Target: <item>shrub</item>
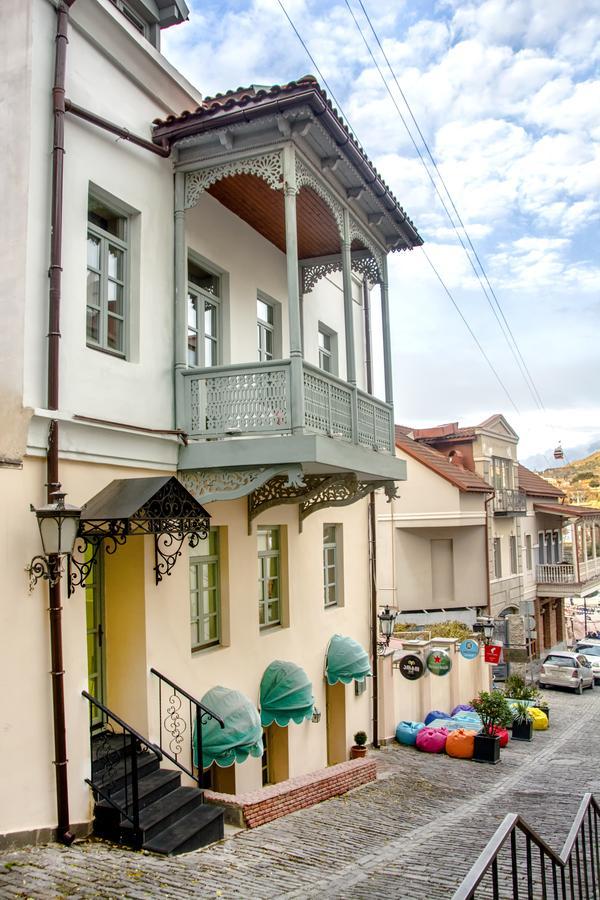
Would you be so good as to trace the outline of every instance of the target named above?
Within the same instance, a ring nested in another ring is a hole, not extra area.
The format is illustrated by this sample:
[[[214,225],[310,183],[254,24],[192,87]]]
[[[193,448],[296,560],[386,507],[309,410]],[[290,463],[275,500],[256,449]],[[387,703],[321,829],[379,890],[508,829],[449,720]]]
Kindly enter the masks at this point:
[[[533,685],[528,685],[520,675],[516,674],[512,674],[505,680],[504,696],[515,699],[530,701],[535,699],[538,695],[537,688]]]
[[[354,734],[354,741],[356,746],[361,747],[366,745],[368,738],[367,733],[363,731],[359,731]]]
[[[503,693],[497,689],[491,692],[481,691],[478,696],[470,702],[480,717],[482,722],[483,728],[485,734],[492,734],[495,727],[506,728],[511,725],[513,718],[511,709]]]

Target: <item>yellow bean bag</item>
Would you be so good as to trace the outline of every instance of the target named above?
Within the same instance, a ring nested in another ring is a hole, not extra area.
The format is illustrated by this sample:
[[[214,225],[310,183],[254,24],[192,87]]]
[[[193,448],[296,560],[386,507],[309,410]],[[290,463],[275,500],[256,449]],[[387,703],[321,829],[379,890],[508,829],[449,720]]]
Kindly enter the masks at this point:
[[[457,758],[471,759],[474,752],[474,739],[476,731],[460,729],[449,733],[446,743],[446,752],[449,756]]]
[[[546,730],[549,726],[548,717],[544,712],[536,707],[529,707],[528,711],[532,718],[534,730]]]

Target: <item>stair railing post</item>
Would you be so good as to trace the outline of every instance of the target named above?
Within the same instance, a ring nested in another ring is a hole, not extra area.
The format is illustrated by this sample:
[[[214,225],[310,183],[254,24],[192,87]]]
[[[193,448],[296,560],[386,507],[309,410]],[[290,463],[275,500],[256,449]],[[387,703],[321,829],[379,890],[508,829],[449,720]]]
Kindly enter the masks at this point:
[[[202,762],[203,758],[202,753],[202,716],[200,707],[196,704],[196,732],[197,738],[196,742],[197,746],[198,787],[202,790],[203,772],[203,767]],[[192,748],[192,757],[193,755],[193,746]]]
[[[132,782],[132,817],[134,832],[137,840],[139,837],[140,827],[139,824],[139,803],[138,780],[137,754],[136,741],[135,736],[132,734],[130,735]],[[126,777],[126,769],[125,771],[125,779]]]

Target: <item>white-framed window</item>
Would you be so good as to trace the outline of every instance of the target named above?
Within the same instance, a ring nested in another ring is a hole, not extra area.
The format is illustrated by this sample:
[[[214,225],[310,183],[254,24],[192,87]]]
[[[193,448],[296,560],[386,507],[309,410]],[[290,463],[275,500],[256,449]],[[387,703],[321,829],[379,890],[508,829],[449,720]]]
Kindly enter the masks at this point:
[[[259,624],[261,628],[281,624],[281,535],[279,526],[258,526],[257,531],[258,553],[258,586]]]
[[[538,565],[544,565],[546,561],[545,548],[545,539],[544,532],[540,531],[538,534]],[[550,560],[547,561],[550,562]]]
[[[525,539],[525,545],[526,567],[528,571],[531,571],[533,567],[533,559],[532,534],[526,534]]]
[[[89,347],[125,357],[127,344],[127,320],[129,300],[129,285],[130,219],[123,212],[113,207],[103,199],[90,192],[88,200],[87,256],[86,342]]]
[[[501,578],[502,576],[501,542],[501,538],[496,536],[493,540],[493,555],[494,577],[497,578]]]
[[[207,538],[200,541],[194,555],[190,560],[190,613],[192,650],[201,649],[219,644],[221,639],[221,609],[219,528],[210,528]]]
[[[556,564],[560,563],[561,559],[561,534],[559,530],[554,530],[553,535],[553,559]]]
[[[508,459],[497,457],[492,457],[493,475],[493,487],[498,490],[509,489],[513,488],[513,467],[512,462]]]
[[[518,574],[517,547],[517,539],[515,535],[511,535],[509,540],[510,556],[510,560],[511,574],[515,575]]]
[[[324,524],[323,529],[323,570],[324,604],[326,608],[340,605],[341,593],[340,548],[342,530],[341,525],[331,524]]]
[[[318,334],[319,367],[324,371],[334,375],[338,375],[337,346],[337,334],[326,326],[319,322]]]
[[[275,354],[275,308],[273,304],[269,302],[261,296],[257,296],[257,327],[258,357],[259,361],[267,361],[273,359]]]
[[[221,315],[222,279],[220,275],[206,268],[195,260],[190,258],[188,264],[187,324],[188,358],[188,366],[208,367],[218,365],[221,360]]]

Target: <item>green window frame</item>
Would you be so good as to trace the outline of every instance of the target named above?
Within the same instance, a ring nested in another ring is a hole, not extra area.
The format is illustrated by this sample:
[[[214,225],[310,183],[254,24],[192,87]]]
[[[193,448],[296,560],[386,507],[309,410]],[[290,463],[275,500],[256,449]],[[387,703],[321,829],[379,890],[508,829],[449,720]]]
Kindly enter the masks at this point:
[[[221,357],[221,330],[220,323],[221,313],[222,279],[219,275],[190,259],[188,263],[187,325],[188,359],[188,366],[210,367],[218,365]]]
[[[129,298],[129,231],[129,217],[90,193],[88,205],[87,244],[86,337],[86,343],[88,347],[110,353],[125,358],[127,342],[127,325]]]
[[[501,542],[500,536],[493,539],[493,555],[494,577],[498,579],[502,577],[502,565]]]
[[[211,528],[207,537],[198,544],[200,551],[190,559],[190,621],[192,650],[202,649],[219,644],[221,640],[221,606],[219,528]]]
[[[257,530],[258,552],[258,585],[259,627],[264,628],[281,624],[281,535],[279,526],[259,526]]]
[[[334,524],[323,524],[323,572],[324,606],[326,608],[337,606],[339,602],[339,577],[338,566],[339,556],[338,552],[339,526]]]

